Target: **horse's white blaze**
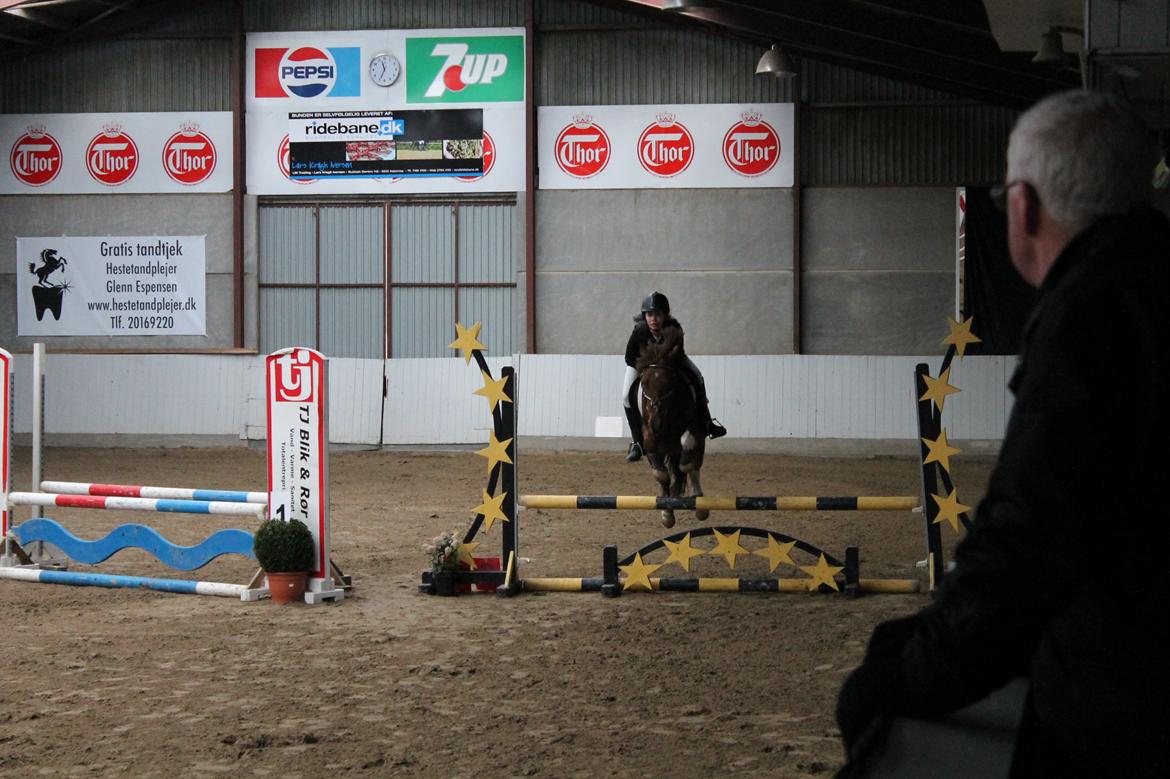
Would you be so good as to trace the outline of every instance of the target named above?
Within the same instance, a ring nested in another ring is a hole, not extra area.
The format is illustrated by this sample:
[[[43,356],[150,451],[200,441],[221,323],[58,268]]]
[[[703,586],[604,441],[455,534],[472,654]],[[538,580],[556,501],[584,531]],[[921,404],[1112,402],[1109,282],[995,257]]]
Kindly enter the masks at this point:
[[[689,451],[695,448],[697,441],[688,429],[682,436],[680,440],[683,449]]]

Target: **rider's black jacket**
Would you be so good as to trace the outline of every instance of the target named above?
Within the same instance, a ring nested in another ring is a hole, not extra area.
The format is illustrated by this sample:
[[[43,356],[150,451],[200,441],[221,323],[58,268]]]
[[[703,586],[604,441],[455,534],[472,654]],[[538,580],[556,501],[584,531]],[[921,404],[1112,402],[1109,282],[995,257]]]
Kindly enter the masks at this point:
[[[644,319],[639,318],[636,322],[627,344],[625,356],[627,366],[634,367],[636,362],[643,347],[650,342],[661,342],[667,330],[671,328],[677,328],[681,331],[681,326],[678,321],[671,317],[667,317],[660,328],[660,335],[656,338],[651,332]]]

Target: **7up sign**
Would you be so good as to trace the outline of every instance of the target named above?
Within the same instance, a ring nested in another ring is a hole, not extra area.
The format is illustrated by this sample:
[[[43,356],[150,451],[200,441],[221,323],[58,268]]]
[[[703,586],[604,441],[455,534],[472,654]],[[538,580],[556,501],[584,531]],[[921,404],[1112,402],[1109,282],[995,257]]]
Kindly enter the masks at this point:
[[[406,42],[406,60],[407,100],[412,103],[458,102],[463,103],[518,102],[524,100],[524,35],[507,35],[502,36],[448,37],[428,37],[408,38]]]

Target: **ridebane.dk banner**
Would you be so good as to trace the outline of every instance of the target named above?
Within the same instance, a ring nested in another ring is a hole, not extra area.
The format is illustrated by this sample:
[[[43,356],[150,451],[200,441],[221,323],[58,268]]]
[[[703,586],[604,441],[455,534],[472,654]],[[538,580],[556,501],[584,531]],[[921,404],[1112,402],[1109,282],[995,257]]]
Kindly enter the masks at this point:
[[[205,236],[93,236],[87,237],[18,237],[16,277],[18,336],[88,335],[93,336],[206,335],[205,288]]]

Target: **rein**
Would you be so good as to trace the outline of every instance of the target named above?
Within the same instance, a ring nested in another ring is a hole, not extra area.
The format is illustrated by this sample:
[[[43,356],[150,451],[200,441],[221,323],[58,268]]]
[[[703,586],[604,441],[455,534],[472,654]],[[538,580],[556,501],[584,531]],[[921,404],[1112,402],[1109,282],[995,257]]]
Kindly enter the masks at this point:
[[[645,383],[640,381],[640,388],[643,399],[650,408],[657,410],[664,401],[674,394],[675,388],[673,387],[664,394],[657,398],[651,396],[645,390]],[[648,365],[643,369],[643,373],[653,369],[674,371],[676,370],[673,366],[655,363]]]

